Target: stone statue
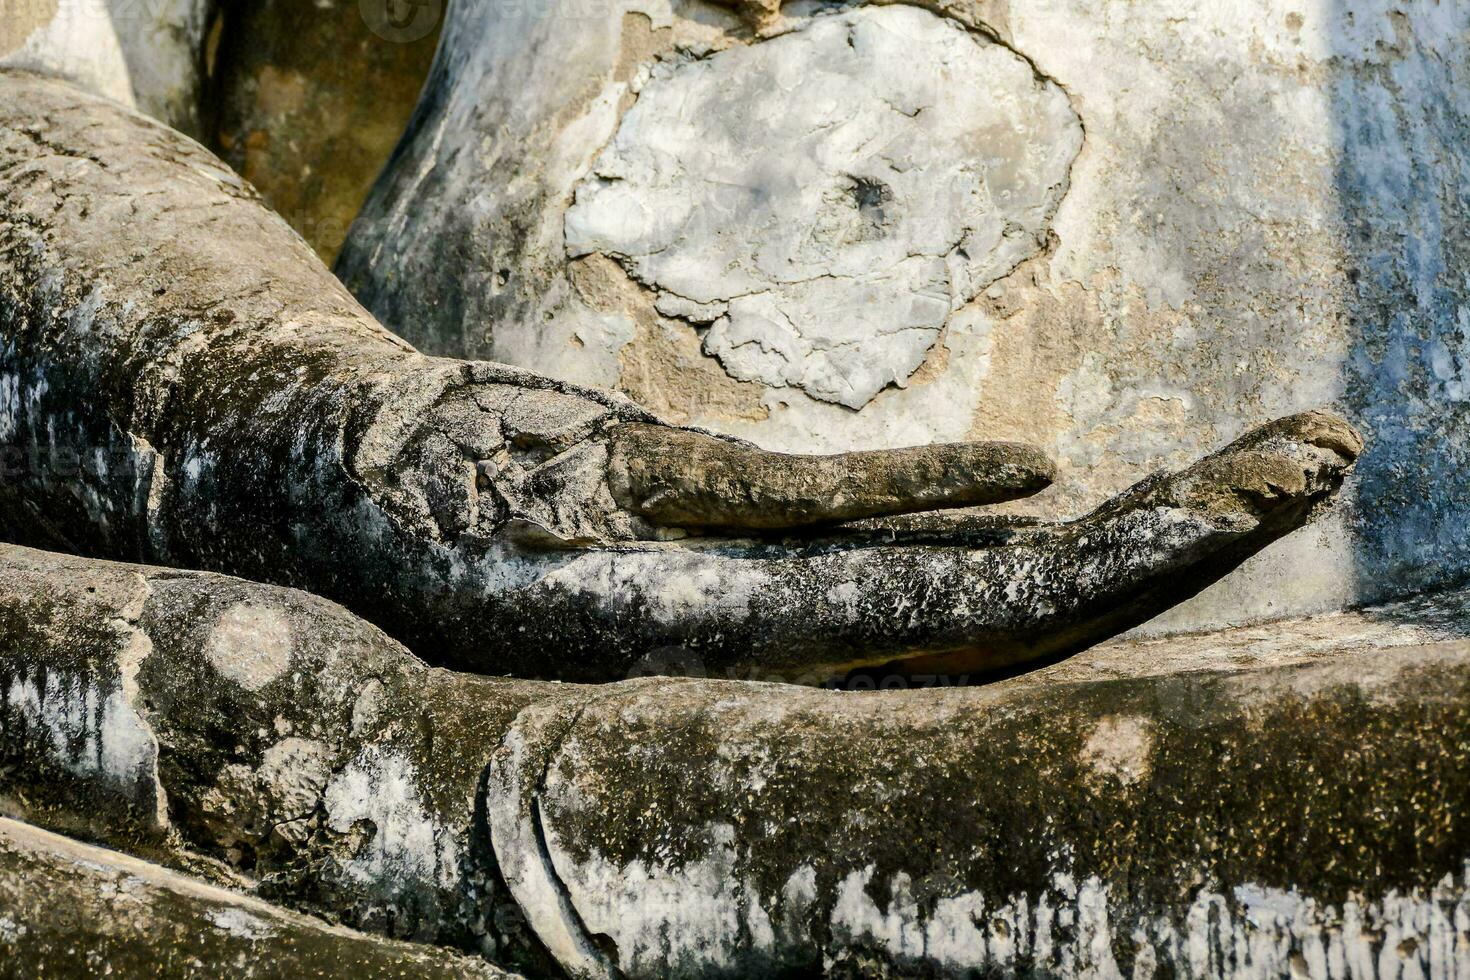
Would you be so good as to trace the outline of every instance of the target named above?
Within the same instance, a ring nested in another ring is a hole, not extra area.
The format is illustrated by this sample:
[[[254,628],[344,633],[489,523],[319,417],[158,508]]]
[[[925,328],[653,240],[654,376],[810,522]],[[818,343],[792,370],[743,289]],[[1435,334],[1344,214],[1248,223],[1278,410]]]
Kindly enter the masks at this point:
[[[1465,12],[1451,3],[1002,5],[988,0],[451,0],[423,97],[345,243],[338,234],[413,98],[363,99],[364,79],[424,70],[434,3],[214,5],[206,0],[0,0],[0,315],[0,974],[183,973],[658,978],[674,976],[1470,977],[1470,594],[1462,588],[1346,612],[1465,574],[1464,338]],[[1127,631],[1164,613],[1164,634]]]

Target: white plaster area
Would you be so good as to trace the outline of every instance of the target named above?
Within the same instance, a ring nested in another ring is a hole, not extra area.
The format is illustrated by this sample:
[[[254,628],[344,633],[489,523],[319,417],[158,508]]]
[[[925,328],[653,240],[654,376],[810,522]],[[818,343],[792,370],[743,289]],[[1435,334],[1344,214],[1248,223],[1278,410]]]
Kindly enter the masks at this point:
[[[570,256],[599,252],[619,258],[632,275],[655,290],[662,313],[710,325],[704,346],[734,378],[799,389],[817,399],[860,409],[885,387],[904,384],[923,361],[952,313],[1040,248],[1082,142],[1081,125],[1064,92],[1010,50],[968,31],[956,22],[910,6],[872,7],[814,19],[789,35],[682,63],[657,65],[578,192],[564,224]]]
[[[131,87],[139,110],[155,118],[192,134],[197,123],[200,77],[207,24],[206,15],[214,8],[210,0],[108,0],[112,21],[118,33],[118,42],[127,65]]]
[[[1078,0],[942,5],[978,28],[965,43],[1030,65],[1065,92],[1087,132],[1047,231],[1050,245],[948,316],[932,343],[927,328],[893,332],[913,310],[888,291],[876,313],[860,297],[818,318],[816,290],[901,239],[930,256],[932,241],[906,223],[919,210],[877,149],[839,143],[844,127],[802,134],[824,111],[866,113],[933,153],[927,109],[910,118],[880,102],[921,96],[947,45],[910,34],[891,44],[899,67],[843,75],[863,54],[816,43],[822,32],[899,15],[930,26],[950,22],[912,7],[785,3],[771,31],[755,39],[716,31],[693,44],[693,4],[551,1],[477,8],[446,35],[457,71],[412,163],[432,196],[404,198],[381,253],[386,287],[400,294],[415,287],[391,256],[423,254],[446,235],[434,207],[485,217],[456,249],[494,253],[462,278],[468,334],[495,318],[474,304],[495,293],[500,271],[523,318],[495,326],[493,358],[566,378],[636,391],[703,381],[679,359],[652,371],[644,354],[666,355],[667,337],[702,331],[723,372],[759,379],[736,387],[716,375],[720,397],[680,399],[678,420],[747,438],[775,451],[826,452],[970,439],[1019,439],[1048,449],[1059,464],[1058,485],[1026,505],[1047,518],[1080,515],[1155,469],[1182,467],[1257,422],[1309,408],[1334,407],[1364,429],[1370,448],[1336,510],[1151,627],[1165,633],[1338,608],[1464,577],[1470,556],[1463,523],[1470,346],[1458,187],[1464,147],[1466,4],[1411,0],[1102,4]],[[567,245],[615,256],[647,287],[591,302],[549,268],[566,267]],[[395,326],[411,335],[435,317],[448,286],[435,283]],[[903,206],[895,231],[882,189],[854,196],[838,175],[880,179]],[[669,321],[633,329],[651,297]],[[895,269],[869,262],[850,294]],[[862,350],[862,371],[843,376],[841,358]],[[954,174],[931,159],[932,193]],[[874,384],[888,384],[856,412],[847,406]],[[937,89],[946,106],[965,97],[959,85]],[[897,98],[877,87],[897,74],[905,83]],[[927,351],[920,369],[904,376],[918,346]],[[829,78],[841,97],[820,99]],[[716,188],[703,175],[735,178]]]
[[[993,376],[995,325],[972,303],[952,315],[929,357],[939,354],[946,367],[921,383],[913,378],[904,389],[887,389],[856,413],[841,405],[819,401],[791,388],[766,389],[760,401],[770,414],[758,421],[723,418],[707,412],[696,416],[693,423],[750,440],[775,451],[806,453],[833,453],[861,449],[892,448],[971,439],[975,413],[984,403],[1004,396],[1006,378]]]
[[[0,51],[0,67],[20,68],[61,75],[86,89],[131,107],[136,107],[134,92],[121,41],[106,0],[59,0],[49,19],[35,27],[14,50]]]
[[[135,108],[166,123],[193,131],[197,118],[196,95],[209,0],[56,0],[53,10],[45,11],[45,0],[21,0],[15,20],[25,23],[40,21],[22,38],[13,38],[0,26],[0,67],[22,68],[59,75],[87,90]]]
[[[406,891],[422,885],[446,889],[454,887],[458,876],[459,850],[453,833],[434,818],[423,801],[418,782],[420,767],[399,749],[375,747],[366,748],[328,782],[324,797],[328,828],[340,834],[349,834],[360,821],[370,823],[372,835],[361,852],[345,862],[345,872],[355,880],[381,886],[389,883]]]
[[[286,672],[290,665],[293,646],[291,625],[284,609],[241,602],[231,606],[222,613],[205,642],[204,652],[211,665],[224,677],[252,692],[258,691]]]

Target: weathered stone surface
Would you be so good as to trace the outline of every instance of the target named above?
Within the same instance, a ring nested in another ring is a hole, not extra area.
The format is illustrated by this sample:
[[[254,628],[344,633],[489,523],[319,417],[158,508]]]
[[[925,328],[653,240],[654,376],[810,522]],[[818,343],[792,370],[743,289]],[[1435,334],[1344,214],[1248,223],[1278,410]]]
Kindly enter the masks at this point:
[[[6,0],[0,7],[0,67],[32,69],[66,78],[86,89],[140,110],[190,135],[199,136],[204,129],[200,111],[208,22],[215,5],[209,0]]]
[[[10,977],[216,977],[489,978],[509,976],[483,961],[427,947],[378,939],[343,929],[103,848],[86,845],[0,817],[0,974]]]
[[[904,384],[923,362],[951,313],[1039,249],[1083,135],[1064,93],[1011,51],[917,7],[895,6],[823,18],[772,41],[655,66],[566,212],[566,250],[573,257],[596,253],[618,257],[636,279],[654,289],[658,308],[710,325],[704,346],[734,378],[777,387],[797,386],[815,398],[860,409],[887,385]]]
[[[405,129],[430,66],[437,41],[443,3],[398,4],[395,0],[366,0],[324,4],[313,0],[265,0],[225,5],[209,100],[212,123],[207,143],[260,192],[268,205],[298,231],[325,261],[332,261],[371,185]],[[390,6],[401,27],[385,21]]]
[[[87,834],[259,883],[261,893],[391,933],[474,948],[546,975],[548,953],[572,976],[766,975],[779,970],[852,976],[1026,974],[1062,976],[1341,977],[1460,976],[1470,967],[1466,857],[1470,854],[1470,593],[1448,593],[1407,604],[1190,637],[1113,641],[1059,665],[989,686],[848,693],[726,680],[649,678],[596,687],[488,680],[427,669],[380,634],[321,599],[235,580],[51,555],[8,546],[0,550],[0,738],[7,809],[47,792],[25,812],[39,822],[67,812],[92,816]],[[103,766],[115,733],[140,726],[154,737],[150,778],[117,779]],[[154,813],[161,786],[173,839],[148,843],[126,816]],[[245,617],[289,626],[289,661],[274,627],[254,647],[237,645]]]
[[[338,269],[383,322],[432,353],[482,356],[628,392],[673,417],[794,452],[823,452],[964,439],[1019,439],[1047,448],[1060,463],[1058,485],[1026,512],[1078,514],[1159,465],[1177,465],[1243,424],[1327,404],[1372,436],[1372,448],[1340,514],[1287,542],[1158,628],[1186,628],[1326,609],[1456,580],[1470,572],[1470,539],[1460,533],[1470,509],[1464,283],[1470,272],[1464,178],[1470,134],[1466,5],[1429,0],[1335,0],[1326,3],[929,0],[896,8],[965,27],[978,46],[1029,64],[1046,90],[1064,89],[1086,132],[1042,251],[953,312],[926,360],[901,389],[885,389],[857,413],[786,384],[784,347],[742,347],[759,372],[701,351],[709,335],[690,321],[718,311],[673,303],[608,259],[568,257],[564,231],[575,188],[595,186],[600,161],[634,142],[658,180],[621,185],[683,255],[782,254],[807,211],[728,244],[722,234],[762,212],[684,216],[698,180],[730,172],[778,175],[813,165],[804,142],[777,123],[824,111],[790,97],[773,76],[765,97],[730,88],[732,107],[690,98],[688,118],[659,108],[701,74],[780,57],[820,26],[891,13],[849,3],[555,2],[454,4],[432,89],[395,162],[366,206]],[[740,116],[778,120],[736,154],[691,152],[689,134]],[[833,280],[825,336],[846,337],[865,289]],[[902,72],[920,92],[941,64],[905,42],[910,58],[885,60],[876,72]],[[912,140],[916,175],[949,173],[944,150]],[[1038,156],[1068,148],[1071,129],[1036,126]],[[896,196],[883,217],[901,227],[925,208]],[[856,113],[868,90],[854,79],[835,101]],[[781,342],[807,329],[775,318]],[[741,178],[734,198],[766,185]],[[881,169],[881,144],[861,154]]]
[[[307,594],[208,574],[109,563],[0,545],[0,798],[12,815],[251,885],[262,895],[330,914],[356,927],[453,946],[532,966],[546,962],[499,881],[478,819],[482,774],[503,733],[526,704],[555,697],[556,687],[533,682],[509,683],[430,670],[381,632],[325,600]]]
[[[735,530],[775,530],[932,510],[936,507],[983,505],[1028,496],[1051,483],[1052,462],[1030,446],[1003,443],[939,446],[825,456],[785,456],[782,470],[755,486],[749,475],[764,468],[769,454],[750,446],[707,438],[696,432],[674,432],[667,427],[630,424],[615,437],[608,465],[613,496],[631,511],[659,525]]]
[[[424,357],[382,328],[330,276],[307,247],[215,158],[170,131],[58,83],[12,73],[0,81],[0,444],[13,475],[0,485],[0,528],[19,541],[305,586],[360,612],[437,663],[493,672],[603,680],[686,654],[712,667],[807,672],[813,677],[900,659],[916,669],[974,670],[1063,655],[1145,620],[1217,579],[1253,552],[1306,522],[1340,485],[1362,442],[1335,417],[1308,412],[1256,430],[1185,471],[1149,478],[1079,521],[1056,524],[922,522],[919,528],[830,528],[800,537],[743,539],[662,523],[691,518],[678,495],[704,491],[671,452],[671,478],[645,481],[676,493],[671,507],[619,499],[611,466],[627,433],[655,431],[663,423],[620,396],[570,386],[502,365]],[[873,460],[842,463],[825,518],[973,502],[971,482],[1026,492],[1038,483],[1035,453],[960,445],[918,450],[936,482],[906,489],[902,479],[864,480]],[[794,466],[781,455],[747,450],[747,465],[720,478],[728,513],[748,510],[747,526],[775,526],[754,512],[775,497],[798,503],[779,524],[806,523],[828,484],[793,485]],[[668,428],[671,444],[729,449],[720,437]]]
[[[506,875],[517,895],[564,887],[567,929],[584,940],[574,962],[615,975],[751,975],[786,969],[874,975],[972,975],[1322,977],[1461,976],[1470,964],[1463,919],[1470,904],[1466,715],[1470,665],[1463,594],[1421,605],[1177,640],[1108,644],[1067,664],[1072,680],[1038,674],[982,690],[929,690],[859,696],[693,681],[600,689],[569,726],[531,708],[510,736],[490,814],[495,842],[544,840],[547,860],[525,877]],[[541,902],[531,916],[544,936],[558,907]]]

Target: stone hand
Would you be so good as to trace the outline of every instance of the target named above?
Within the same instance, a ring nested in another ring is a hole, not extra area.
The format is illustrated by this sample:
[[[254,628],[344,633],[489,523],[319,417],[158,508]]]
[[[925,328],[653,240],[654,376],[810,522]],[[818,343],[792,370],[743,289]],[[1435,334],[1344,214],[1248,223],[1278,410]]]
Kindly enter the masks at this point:
[[[1078,522],[1044,525],[895,514],[1023,497],[1049,482],[1051,466],[1037,450],[1002,444],[942,446],[825,459],[778,456],[726,438],[670,426],[625,399],[501,365],[424,356],[377,324],[252,191],[203,149],[166,128],[57,82],[16,73],[0,76],[0,391],[7,392],[0,431],[11,472],[0,492],[0,524],[15,539],[86,553],[216,570],[310,589],[357,610],[435,661],[489,672],[599,680],[653,667],[813,678],[899,660],[905,670],[982,670],[1067,653],[1148,618],[1213,581],[1252,552],[1303,523],[1341,481],[1361,442],[1344,423],[1317,413],[1273,423],[1180,474],[1149,479]]]

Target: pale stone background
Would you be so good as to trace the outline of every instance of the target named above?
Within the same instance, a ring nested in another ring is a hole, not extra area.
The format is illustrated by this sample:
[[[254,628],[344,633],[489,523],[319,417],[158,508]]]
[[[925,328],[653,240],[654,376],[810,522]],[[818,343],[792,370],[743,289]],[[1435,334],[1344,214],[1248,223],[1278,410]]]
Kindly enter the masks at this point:
[[[88,89],[149,114],[193,136],[199,136],[200,81],[207,26],[208,0],[0,0],[0,66],[30,69],[60,75]]]
[[[1059,485],[1028,506],[1050,514],[1078,513],[1158,466],[1178,466],[1257,421],[1311,407],[1335,406],[1367,431],[1371,445],[1335,514],[1276,546],[1154,628],[1198,627],[1331,608],[1454,580],[1470,570],[1464,401],[1470,394],[1470,266],[1465,245],[1470,7],[1435,1],[1317,0],[931,2],[910,23],[967,30],[983,61],[1030,64],[1033,77],[992,69],[987,92],[944,87],[975,63],[936,64],[923,40],[899,38],[892,80],[842,68],[822,45],[792,40],[832,17],[877,21],[847,4],[745,4],[738,10],[669,0],[510,0],[453,7],[418,120],[352,231],[338,272],[388,325],[429,351],[502,359],[577,381],[621,388],[667,415],[789,450],[833,450],[973,438],[1025,439],[1047,447],[1061,463]],[[922,255],[936,213],[1002,216],[1012,251],[959,266],[987,266],[974,299],[955,264],[927,279],[860,283],[766,303],[736,358],[721,293],[768,286],[794,254],[806,275],[884,266],[877,232]],[[823,333],[830,347],[857,340],[865,369],[887,371],[897,383],[845,405],[810,380],[808,336]],[[997,197],[976,203],[956,175],[979,140],[985,188],[1046,185],[1074,135],[1051,93],[1064,95],[1084,134],[1053,215],[1043,194],[1009,215]],[[887,83],[945,119],[925,131],[894,113],[875,145],[798,131],[869,113]],[[876,230],[858,194],[832,193],[840,174],[883,177],[895,191]],[[950,304],[938,329],[880,336],[905,324],[905,294]],[[636,233],[594,211],[609,172],[624,214],[640,212]],[[940,186],[893,180],[895,143]],[[722,212],[694,173],[739,184]],[[770,138],[738,150],[710,138],[725,126]],[[653,270],[644,254],[672,244],[681,266]],[[770,200],[789,210],[801,235],[760,211]],[[697,281],[720,303],[680,304]],[[998,140],[997,105],[1014,126]],[[718,254],[729,274],[698,265]]]

